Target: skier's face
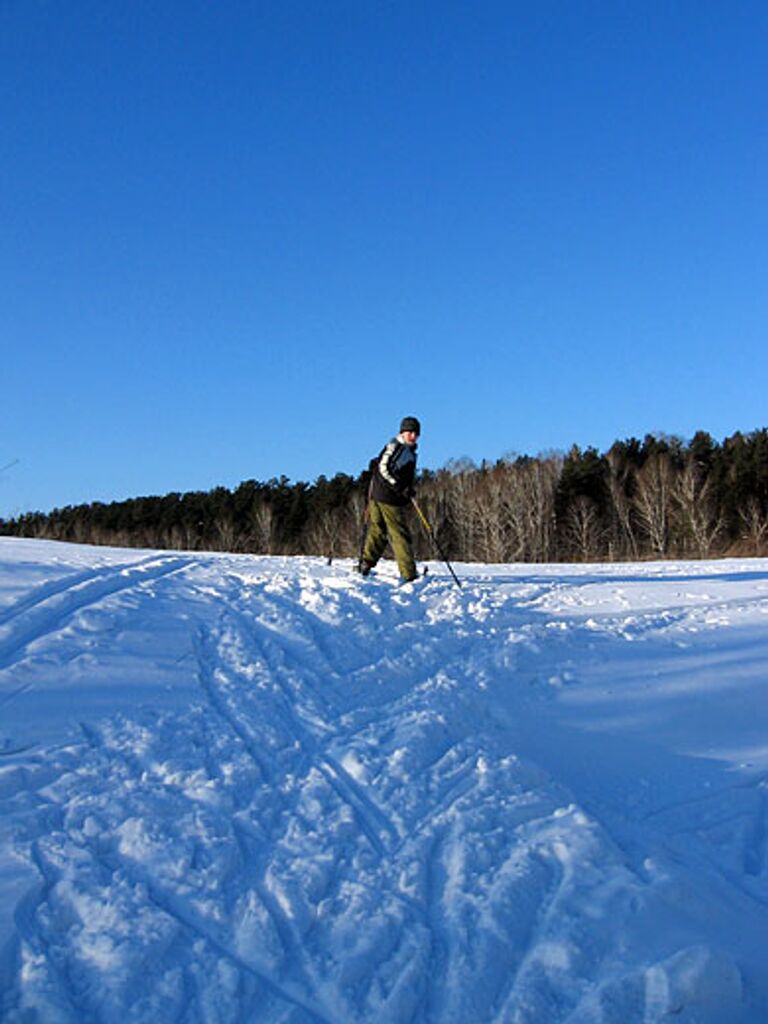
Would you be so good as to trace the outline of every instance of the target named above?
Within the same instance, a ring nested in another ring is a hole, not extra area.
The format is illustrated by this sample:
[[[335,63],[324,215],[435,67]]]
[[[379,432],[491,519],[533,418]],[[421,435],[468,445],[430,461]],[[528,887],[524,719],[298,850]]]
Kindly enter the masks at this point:
[[[416,444],[419,435],[415,431],[409,430],[404,430],[402,433],[403,439],[405,443],[412,446]]]

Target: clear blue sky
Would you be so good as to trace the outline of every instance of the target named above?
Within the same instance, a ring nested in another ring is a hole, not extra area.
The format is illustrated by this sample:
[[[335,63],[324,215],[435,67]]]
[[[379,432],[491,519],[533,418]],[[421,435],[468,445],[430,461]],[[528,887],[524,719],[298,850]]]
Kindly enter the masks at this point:
[[[80,502],[225,486],[286,474],[292,481],[361,470],[406,413],[422,418],[421,465],[435,468],[453,457],[489,458],[590,444],[603,449],[622,436],[709,430],[716,438],[768,425],[768,3],[713,0],[537,0],[471,3],[448,0],[129,0],[0,0],[0,323],[2,382],[0,465],[21,460],[0,475],[0,516]]]

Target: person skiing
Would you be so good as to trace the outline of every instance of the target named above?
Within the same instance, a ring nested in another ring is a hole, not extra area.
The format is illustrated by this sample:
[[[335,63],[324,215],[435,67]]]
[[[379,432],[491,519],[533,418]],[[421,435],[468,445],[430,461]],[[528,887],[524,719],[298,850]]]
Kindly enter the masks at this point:
[[[405,516],[405,509],[413,498],[417,455],[417,443],[421,430],[417,417],[407,416],[402,419],[398,435],[389,441],[371,464],[372,475],[367,508],[367,531],[358,569],[366,577],[380,559],[389,539],[403,582],[410,582],[418,577],[413,552],[411,535]]]

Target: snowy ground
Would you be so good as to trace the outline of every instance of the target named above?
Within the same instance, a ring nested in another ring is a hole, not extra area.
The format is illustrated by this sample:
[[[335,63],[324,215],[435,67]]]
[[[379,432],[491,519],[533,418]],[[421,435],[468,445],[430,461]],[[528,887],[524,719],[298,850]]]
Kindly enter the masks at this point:
[[[461,592],[436,563],[423,583],[399,589],[387,574],[363,582],[342,562],[89,548],[0,538],[0,1018],[4,1022],[205,1022],[509,1024],[643,1024],[671,1020],[693,1024],[764,1024],[768,1019],[768,562],[759,560],[602,566],[461,566]]]

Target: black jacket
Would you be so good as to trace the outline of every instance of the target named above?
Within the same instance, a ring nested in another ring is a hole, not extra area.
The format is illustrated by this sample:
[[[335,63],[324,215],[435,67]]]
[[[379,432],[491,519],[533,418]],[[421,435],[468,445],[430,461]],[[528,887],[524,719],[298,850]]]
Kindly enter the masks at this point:
[[[404,443],[399,435],[388,443],[371,463],[372,477],[370,496],[373,500],[388,504],[402,507],[408,504],[413,493],[416,468],[416,445],[411,446]]]

